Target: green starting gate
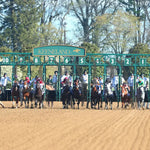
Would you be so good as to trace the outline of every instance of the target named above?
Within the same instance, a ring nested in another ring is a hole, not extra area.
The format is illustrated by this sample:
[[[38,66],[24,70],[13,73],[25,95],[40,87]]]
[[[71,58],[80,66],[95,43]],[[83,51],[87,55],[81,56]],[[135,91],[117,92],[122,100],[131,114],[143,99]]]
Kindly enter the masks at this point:
[[[27,75],[30,79],[31,77],[31,66],[43,66],[43,75],[42,79],[46,84],[46,66],[58,66],[58,80],[56,81],[60,81],[61,77],[61,67],[64,66],[72,66],[73,79],[75,79],[77,75],[76,70],[78,66],[80,66],[88,68],[88,101],[90,101],[91,93],[91,81],[93,76],[92,67],[103,67],[103,80],[104,82],[109,74],[107,72],[107,68],[111,66],[116,67],[118,70],[119,84],[119,91],[121,90],[121,86],[120,88],[122,77],[122,68],[125,67],[131,67],[133,68],[134,80],[134,89],[136,89],[136,85],[137,69],[139,67],[146,67],[150,70],[150,54],[108,54],[94,53],[96,54],[90,53],[86,53],[84,48],[77,47],[60,45],[56,45],[54,46],[38,47],[33,49],[33,53],[0,53],[0,66],[12,66],[12,83],[14,79],[15,67],[18,66],[27,66]],[[61,93],[60,82],[58,82],[57,85],[58,88],[56,93],[58,93],[57,96],[57,100],[61,101],[60,100]],[[121,99],[119,93],[118,95],[118,101],[122,100]],[[150,71],[148,76],[150,82]],[[149,86],[150,88],[150,84],[149,82]]]

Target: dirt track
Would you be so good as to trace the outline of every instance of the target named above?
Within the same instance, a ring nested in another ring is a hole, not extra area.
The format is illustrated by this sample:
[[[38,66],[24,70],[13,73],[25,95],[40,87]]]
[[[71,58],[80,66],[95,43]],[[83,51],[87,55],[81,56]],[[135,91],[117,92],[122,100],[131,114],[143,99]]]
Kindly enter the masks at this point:
[[[27,109],[23,108],[15,109],[10,109],[10,102],[5,102],[4,104],[9,107],[4,109],[0,108],[0,150],[88,150],[86,149],[95,150],[106,150],[144,150],[150,150],[150,110],[123,110],[119,109],[111,110],[94,110],[82,108],[79,110],[68,109],[68,110],[61,109],[61,103],[54,103],[54,109]]]

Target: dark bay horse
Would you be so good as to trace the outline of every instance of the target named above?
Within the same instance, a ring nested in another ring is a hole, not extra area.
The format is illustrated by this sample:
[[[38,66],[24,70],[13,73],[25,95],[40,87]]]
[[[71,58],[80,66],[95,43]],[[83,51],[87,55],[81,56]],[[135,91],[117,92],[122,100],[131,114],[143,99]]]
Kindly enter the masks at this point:
[[[42,94],[42,90],[40,85],[40,81],[37,81],[36,84],[35,95],[34,95],[36,100],[37,100],[38,103],[39,101],[39,108],[42,108],[43,107]],[[36,105],[38,104],[34,104]],[[38,106],[34,106],[36,107]]]
[[[63,104],[63,108],[69,109],[68,108],[69,103],[70,105],[70,94],[71,96],[70,90],[69,81],[67,78],[64,82],[64,86],[63,87],[61,96],[61,100]]]
[[[73,108],[75,108],[75,101],[77,100],[78,109],[79,109],[79,105],[81,100],[81,91],[79,85],[79,81],[77,78],[74,82],[74,84],[72,92]]]
[[[121,93],[122,107],[123,108],[124,107],[125,108],[129,105],[130,101],[130,88],[125,81],[121,87],[122,88]]]
[[[96,108],[97,103],[98,104],[98,108],[99,110],[100,106],[101,92],[100,94],[99,91],[98,87],[94,86],[93,85],[91,92],[91,108],[97,109]]]
[[[12,97],[12,101],[13,103],[12,108],[14,108],[14,102],[16,99],[16,108],[18,108],[19,94],[19,86],[17,81],[15,81],[12,87],[11,91]]]

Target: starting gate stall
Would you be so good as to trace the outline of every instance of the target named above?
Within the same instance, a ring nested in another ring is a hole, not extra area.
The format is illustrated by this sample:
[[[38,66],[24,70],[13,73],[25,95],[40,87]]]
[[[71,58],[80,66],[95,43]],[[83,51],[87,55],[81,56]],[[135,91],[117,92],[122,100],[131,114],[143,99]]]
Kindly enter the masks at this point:
[[[139,73],[141,69],[141,68],[145,67],[149,71],[147,76],[149,80],[150,81],[150,54],[107,54],[95,53],[97,54],[90,53],[86,53],[84,48],[71,46],[59,45],[51,45],[53,46],[38,47],[33,49],[33,53],[0,53],[0,66],[12,66],[12,81],[13,83],[15,72],[15,67],[18,66],[27,66],[27,76],[31,79],[32,70],[31,66],[39,66],[43,67],[43,71],[42,78],[45,84],[46,82],[46,66],[50,66],[51,67],[56,66],[58,69],[57,83],[56,96],[56,100],[60,102],[61,96],[61,88],[60,81],[62,73],[62,69],[65,65],[66,66],[70,67],[72,70],[72,74],[73,80],[78,76],[77,71],[77,67],[89,68],[88,69],[88,98],[87,96],[88,101],[91,101],[91,81],[95,74],[93,70],[94,66],[101,70],[101,74],[103,77],[103,83],[109,75],[108,71],[108,67],[112,66],[112,67],[116,68],[118,77],[118,88],[117,101],[120,102],[121,100],[121,95],[120,97],[123,72],[124,69],[128,69],[128,72],[134,74],[134,94],[136,90],[137,85],[136,84],[137,72]],[[133,96],[134,102],[136,101],[135,98],[135,94]],[[150,82],[149,83],[149,89],[150,87]],[[150,100],[150,96],[149,94],[149,98]],[[1,71],[0,74],[1,76]]]

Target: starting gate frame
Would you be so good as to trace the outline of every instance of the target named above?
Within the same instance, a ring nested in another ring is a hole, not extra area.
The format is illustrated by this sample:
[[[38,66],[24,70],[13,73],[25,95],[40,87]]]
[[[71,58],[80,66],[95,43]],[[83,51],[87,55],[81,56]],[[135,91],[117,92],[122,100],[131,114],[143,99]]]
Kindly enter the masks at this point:
[[[43,80],[45,84],[46,82],[46,66],[58,66],[58,80],[56,81],[60,81],[61,76],[60,72],[61,68],[61,66],[73,66],[73,80],[77,76],[76,71],[77,66],[87,66],[88,68],[88,81],[89,79],[88,86],[88,101],[90,101],[91,93],[91,87],[90,89],[91,84],[92,70],[92,66],[100,66],[104,67],[103,81],[105,81],[107,76],[107,67],[110,66],[115,66],[119,68],[119,75],[118,73],[119,79],[119,92],[121,89],[120,84],[121,86],[122,71],[122,67],[125,66],[129,66],[134,68],[134,89],[136,89],[136,87],[137,67],[146,67],[150,68],[150,58],[150,54],[106,54],[98,53],[92,54],[94,53],[88,53],[87,52],[85,56],[80,56],[76,55],[76,56],[62,55],[40,56],[35,56],[34,57],[32,53],[0,53],[0,67],[3,66],[12,66],[12,83],[14,79],[14,74],[15,66],[26,66],[28,67],[27,71],[27,75],[30,79],[31,77],[31,66],[37,66],[35,65],[43,66]],[[59,95],[57,95],[59,102],[61,95],[60,82],[57,83],[58,90]],[[118,97],[118,101],[122,101],[119,93]],[[150,80],[150,69],[149,70],[149,82]],[[79,58],[77,63],[76,59],[77,57]],[[59,59],[55,60],[57,56]],[[150,81],[149,83],[149,90],[150,88]],[[45,58],[47,57],[48,59]],[[1,71],[0,74],[1,76]],[[149,98],[150,100],[150,95]]]

